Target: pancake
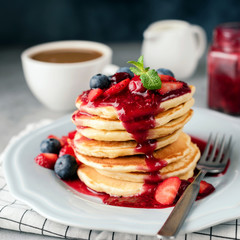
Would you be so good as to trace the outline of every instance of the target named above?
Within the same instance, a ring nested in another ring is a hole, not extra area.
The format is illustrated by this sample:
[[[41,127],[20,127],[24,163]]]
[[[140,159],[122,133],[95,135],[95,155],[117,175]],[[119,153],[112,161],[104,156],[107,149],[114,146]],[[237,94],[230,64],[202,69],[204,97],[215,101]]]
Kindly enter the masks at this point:
[[[94,190],[98,192],[104,192],[110,194],[108,195],[117,196],[130,196],[135,195],[140,193],[144,190],[143,187],[143,183],[137,183],[119,180],[107,177],[98,173],[95,169],[90,167],[83,164],[78,168],[77,172],[78,176],[81,180],[83,182],[89,187]]]
[[[101,141],[125,141],[134,140],[133,136],[129,133],[126,131],[116,130],[118,131],[100,130],[92,128],[77,128],[77,131],[82,135],[88,138]],[[155,139],[163,137],[173,133],[174,132],[179,129],[184,127],[184,126],[191,118],[193,114],[193,110],[190,109],[187,113],[180,117],[176,119],[172,120],[166,124],[162,126],[155,128],[149,130],[148,133],[147,139]]]
[[[191,143],[189,147],[190,151],[189,153],[179,160],[171,163],[166,166],[159,171],[160,175],[158,179],[156,176],[156,180],[170,178],[168,177],[176,176],[181,177],[179,178],[184,179],[191,177],[192,177],[193,171],[195,169],[197,161],[198,161],[200,156],[200,152],[198,148],[195,144]],[[151,180],[151,175],[148,174],[150,173],[132,172],[116,172],[105,170],[100,169],[96,169],[99,173],[105,176],[120,180],[123,180],[133,182],[143,182],[148,179]]]
[[[109,171],[110,175],[109,177],[106,173],[108,171],[97,170],[93,168],[83,164],[78,168],[77,173],[82,182],[83,182],[89,187],[94,190],[98,192],[103,192],[108,194],[112,196],[125,196],[123,197],[132,196],[137,194],[141,194],[144,190],[144,179],[147,179],[149,177],[142,173],[122,173],[120,174],[116,173],[112,174]],[[162,175],[162,179],[173,176],[177,176],[181,179],[187,179],[193,176],[193,171],[195,167],[196,163],[200,156],[198,148],[192,143],[194,149],[192,154],[188,155],[189,156],[182,161],[185,163],[180,166],[176,167],[175,172],[170,172]]]
[[[113,131],[111,130],[125,130],[125,128],[122,123],[122,122],[117,119],[108,119],[97,116],[86,114],[80,114],[79,110],[77,110],[73,115],[72,119],[73,123],[77,126],[81,126],[93,128],[96,129]],[[192,107],[194,103],[194,99],[190,98],[189,100],[185,102],[163,112],[161,112],[155,116],[155,127],[159,127],[169,122],[173,119],[180,117],[188,112],[191,107]]]
[[[177,176],[182,180],[187,180],[192,177],[194,176],[194,169],[196,168],[193,168],[193,169],[184,174]]]
[[[94,168],[117,172],[136,172],[134,171],[146,172],[149,170],[145,160],[145,156],[143,155],[129,156],[113,158],[107,158],[87,156],[76,151],[76,155],[79,161],[89,166]],[[155,158],[163,160],[170,164],[181,159],[188,154],[189,154],[190,150],[191,139],[190,136],[182,132],[181,133],[178,139],[172,143],[160,149],[155,151],[153,154]]]
[[[117,109],[112,106],[96,107],[92,107],[92,105],[83,105],[79,96],[78,99],[76,101],[76,107],[80,110],[89,114],[93,115],[98,116],[101,118],[116,120],[119,119]],[[163,101],[159,106],[159,109],[163,109],[165,111],[169,109],[173,108],[179,105],[180,104],[184,103],[191,99],[195,91],[195,87],[193,86],[189,86],[191,90],[191,92],[178,96],[174,98]]]
[[[73,115],[72,120],[75,125],[78,126],[90,127],[95,129],[106,130],[125,130],[125,128],[122,123],[122,122],[117,119],[112,119],[101,118],[98,116],[79,114],[79,110],[77,110]],[[163,125],[167,123],[173,119],[177,118],[187,113],[194,103],[194,99],[192,97],[191,99],[184,103],[180,104],[177,106],[160,113],[155,116],[155,122],[156,126],[154,127],[158,127]]]
[[[147,95],[141,96],[132,95],[132,92],[127,91],[127,99],[124,91],[118,98],[113,98],[109,100],[99,98],[96,102],[89,101],[89,92],[85,92],[82,99],[87,104],[81,103],[81,96],[78,97],[76,104],[78,110],[73,114],[72,119],[77,128],[77,133],[71,143],[75,153],[76,157],[81,163],[77,171],[78,177],[89,187],[98,192],[103,192],[113,196],[122,196],[126,197],[140,194],[146,191],[146,182],[159,182],[168,177],[177,176],[181,179],[187,179],[193,176],[194,170],[197,162],[200,156],[200,152],[197,146],[191,142],[191,137],[182,131],[185,124],[191,119],[193,112],[191,109],[194,103],[193,95],[195,91],[195,86],[189,86],[191,91],[187,87],[183,94],[177,92],[170,96],[155,95],[154,92],[147,92]],[[131,135],[132,130],[135,130],[135,134]],[[155,188],[155,184],[150,186]],[[145,155],[145,151],[149,152]]]
[[[115,141],[99,141],[91,139],[89,139],[83,136],[79,133],[77,132],[74,138],[73,143],[74,149],[77,155],[78,154],[82,154],[90,156],[110,158],[114,158],[122,156],[127,156],[134,155],[143,154],[145,153],[136,151],[137,143],[136,141],[125,141],[121,142]],[[177,140],[182,131],[182,129],[180,129],[167,136],[160,138],[156,139],[156,150],[164,147],[172,143]]]

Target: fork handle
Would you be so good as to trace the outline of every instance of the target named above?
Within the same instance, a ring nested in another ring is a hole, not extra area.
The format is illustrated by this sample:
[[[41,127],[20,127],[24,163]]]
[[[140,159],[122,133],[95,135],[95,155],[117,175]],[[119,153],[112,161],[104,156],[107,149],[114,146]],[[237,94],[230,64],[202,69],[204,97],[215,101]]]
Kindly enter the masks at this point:
[[[193,182],[189,185],[183,194],[178,201],[171,213],[162,227],[157,234],[158,239],[174,239],[178,233],[186,218],[198,194],[201,180],[202,180],[206,173],[205,171],[200,171]]]

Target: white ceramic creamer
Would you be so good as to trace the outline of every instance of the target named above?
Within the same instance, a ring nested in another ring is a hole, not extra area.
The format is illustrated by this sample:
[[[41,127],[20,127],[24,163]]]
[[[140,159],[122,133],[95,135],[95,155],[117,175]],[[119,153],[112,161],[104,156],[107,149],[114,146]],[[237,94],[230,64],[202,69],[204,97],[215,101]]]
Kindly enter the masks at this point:
[[[142,53],[144,57],[144,62],[146,67],[150,67],[156,69],[161,68],[165,68],[170,69],[178,80],[184,79],[190,77],[194,72],[197,66],[199,60],[203,54],[206,48],[206,35],[204,29],[201,27],[196,25],[192,25],[187,22],[179,20],[163,20],[151,24],[144,32],[144,38],[142,48]]]

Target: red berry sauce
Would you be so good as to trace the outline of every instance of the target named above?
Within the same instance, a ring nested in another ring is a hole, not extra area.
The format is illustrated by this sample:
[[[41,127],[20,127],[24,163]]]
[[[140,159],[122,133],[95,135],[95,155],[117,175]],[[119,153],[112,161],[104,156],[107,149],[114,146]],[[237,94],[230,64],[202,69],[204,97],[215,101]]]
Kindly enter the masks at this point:
[[[143,152],[145,155],[145,161],[148,168],[148,171],[152,173],[153,174],[157,174],[159,170],[166,166],[167,164],[167,162],[163,160],[159,159],[156,159],[153,154],[153,153],[156,148],[156,141],[157,140],[153,139],[146,140],[146,138],[142,140],[144,141],[138,142],[136,149],[135,147],[135,151],[139,152]],[[140,168],[139,170],[141,170]]]
[[[104,198],[101,197],[104,203],[110,205],[130,207],[159,208],[163,207],[155,200],[154,195],[157,184],[162,179],[159,173],[159,170],[167,165],[166,161],[159,159],[157,159],[152,155],[156,148],[156,140],[151,140],[147,139],[149,130],[155,127],[155,116],[164,110],[159,106],[162,102],[179,96],[190,92],[191,91],[187,84],[184,83],[182,88],[171,91],[165,95],[161,95],[156,91],[144,89],[144,87],[136,84],[134,86],[134,90],[131,86],[126,88],[118,94],[105,97],[101,96],[93,101],[89,101],[88,97],[89,91],[85,91],[78,99],[82,101],[82,106],[87,105],[87,107],[98,107],[113,106],[117,111],[118,117],[122,122],[127,132],[129,132],[136,141],[137,145],[135,151],[145,154],[145,159],[150,175],[147,176],[143,187],[144,191],[141,195],[130,197],[113,197],[106,194]],[[73,115],[73,121],[78,117],[82,117],[86,116],[81,108],[78,112]],[[139,82],[140,80],[136,75],[131,82]]]
[[[139,195],[128,197],[115,197],[105,193],[97,192],[89,188],[78,178],[74,179],[67,180],[63,180],[69,187],[82,194],[95,197],[101,199],[104,204],[123,207],[140,208],[164,208],[174,206],[177,201],[183,193],[190,183],[190,181],[185,180],[181,180],[181,184],[178,193],[174,202],[172,205],[168,205],[166,206],[159,203],[155,200],[155,191],[159,181],[162,181],[162,176],[156,171],[151,173],[145,178],[145,182],[143,188],[143,192]],[[195,137],[191,137],[192,141],[197,144],[201,152],[203,152],[206,145],[206,142],[200,139]],[[202,194],[198,194],[197,200],[201,199],[209,195],[215,190],[212,185],[208,190]],[[220,176],[227,172],[229,164],[224,171]],[[219,176],[219,175],[210,175],[215,177]],[[85,137],[84,140],[88,140]],[[74,131],[72,135],[74,135]]]
[[[145,154],[145,159],[149,174],[146,176],[143,188],[143,192],[138,195],[130,197],[117,197],[111,196],[105,193],[99,193],[90,189],[83,183],[79,179],[75,180],[63,181],[69,186],[79,192],[87,195],[99,197],[103,202],[105,204],[124,207],[143,208],[164,208],[165,206],[158,203],[155,199],[155,191],[158,184],[162,179],[161,175],[159,174],[159,170],[167,165],[166,161],[159,159],[157,159],[152,155],[156,148],[157,140],[148,140],[148,131],[155,127],[155,116],[165,110],[160,108],[162,102],[190,92],[191,91],[187,84],[184,83],[182,88],[171,91],[164,95],[159,94],[157,91],[145,90],[138,91],[137,94],[128,87],[119,93],[118,94],[105,97],[101,96],[93,101],[89,101],[88,98],[89,91],[85,91],[78,99],[80,99],[82,103],[81,107],[85,105],[92,108],[97,107],[113,106],[117,111],[118,117],[122,122],[127,132],[129,132],[136,141],[137,145],[134,151]],[[186,187],[190,184],[188,181],[183,180],[180,187],[177,198],[175,200],[174,204],[184,191]],[[81,109],[73,115],[73,121],[79,117],[89,116]]]
[[[190,183],[189,181],[185,180],[181,180],[181,184],[176,197],[172,205],[163,205],[159,203],[155,200],[155,190],[159,183],[154,183],[145,181],[143,193],[134,196],[126,197],[119,197],[111,196],[108,194],[100,192],[97,192],[89,188],[79,179],[75,179],[73,180],[63,180],[67,185],[76,191],[83,194],[95,197],[100,198],[104,204],[115,206],[123,207],[140,208],[146,208],[150,209],[155,208],[159,209],[174,206],[183,193]],[[202,199],[210,194],[216,189],[212,186],[203,194],[198,194],[197,200]]]
[[[146,157],[145,160],[149,170],[149,172],[154,172],[158,171],[168,163],[160,159],[156,159],[153,155],[153,153],[156,148],[156,140],[147,140],[149,129],[155,128],[155,116],[161,112],[165,110],[160,108],[160,104],[164,101],[174,98],[187,93],[191,92],[189,87],[185,82],[182,88],[175,90],[171,91],[164,95],[159,94],[157,91],[151,90],[146,90],[135,95],[128,87],[119,93],[115,95],[113,95],[106,97],[101,96],[94,101],[89,101],[88,98],[89,90],[84,92],[79,98],[82,102],[82,106],[87,105],[87,107],[101,107],[110,106],[114,107],[117,111],[118,117],[122,122],[127,132],[129,132],[138,144],[135,150],[138,152],[144,153]],[[136,77],[131,81],[136,81]],[[82,111],[81,107],[79,111]]]
[[[140,208],[161,208],[170,207],[168,206],[170,205],[166,206],[160,204],[156,201],[154,196],[155,192],[155,188],[157,187],[157,184],[145,184],[144,187],[145,188],[143,193],[139,195],[128,197],[117,197],[111,196],[105,193],[97,192],[87,187],[83,182],[78,179],[74,179],[74,180],[70,179],[72,180],[63,180],[68,186],[78,192],[86,195],[100,198],[104,204],[123,207]]]

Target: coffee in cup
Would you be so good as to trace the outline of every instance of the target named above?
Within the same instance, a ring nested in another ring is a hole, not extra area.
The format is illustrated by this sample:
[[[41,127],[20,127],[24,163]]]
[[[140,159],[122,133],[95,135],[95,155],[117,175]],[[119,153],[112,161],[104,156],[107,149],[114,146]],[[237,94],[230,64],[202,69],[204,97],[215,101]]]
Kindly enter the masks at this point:
[[[36,53],[31,56],[32,59],[44,62],[57,63],[70,63],[83,62],[93,60],[102,56],[102,53],[98,51],[90,49],[81,49],[75,48],[77,49],[72,49],[68,48],[70,49],[55,49],[51,50],[43,51]]]

